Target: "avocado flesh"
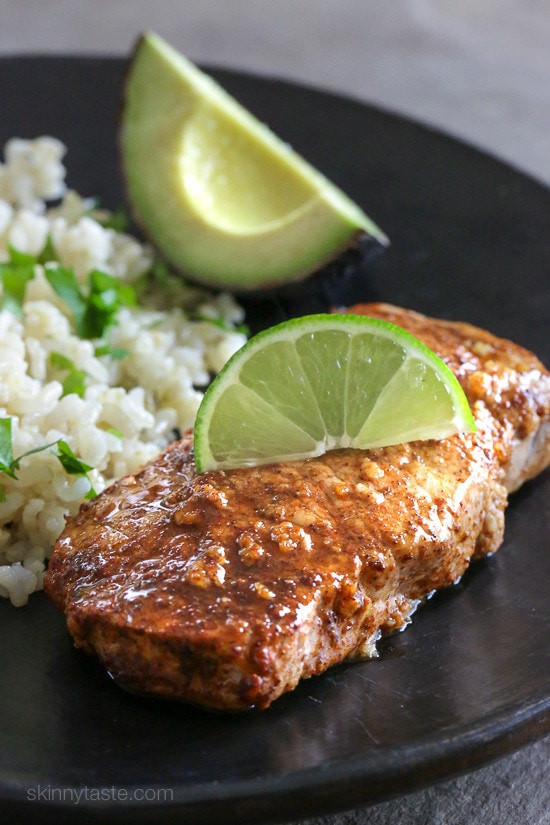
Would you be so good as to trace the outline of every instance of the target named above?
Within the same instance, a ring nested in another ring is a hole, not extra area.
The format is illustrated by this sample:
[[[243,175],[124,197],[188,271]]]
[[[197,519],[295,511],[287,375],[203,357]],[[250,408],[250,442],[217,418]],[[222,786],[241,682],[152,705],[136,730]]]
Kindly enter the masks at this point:
[[[156,35],[149,33],[140,39],[129,68],[124,97],[120,137],[122,161],[130,206],[143,229],[167,260],[193,280],[207,285],[238,290],[252,290],[306,277],[349,247],[358,235],[366,233],[383,244],[388,243],[384,235],[356,204],[271,132],[216,83]]]

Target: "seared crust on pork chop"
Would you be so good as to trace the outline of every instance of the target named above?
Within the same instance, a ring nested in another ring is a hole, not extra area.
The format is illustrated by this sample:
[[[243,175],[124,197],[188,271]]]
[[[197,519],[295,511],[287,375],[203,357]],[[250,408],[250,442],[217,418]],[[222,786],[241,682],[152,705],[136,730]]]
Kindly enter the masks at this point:
[[[349,657],[373,655],[378,636],[403,627],[418,604],[433,590],[450,585],[464,573],[472,558],[496,551],[502,541],[507,493],[549,464],[550,376],[534,355],[470,325],[438,321],[387,305],[369,304],[349,310],[393,321],[409,330],[446,360],[465,390],[476,418],[478,432],[366,451],[336,450],[314,459],[196,475],[190,433],[137,473],[119,480],[71,519],[56,545],[45,579],[45,589],[65,615],[76,645],[97,654],[117,682],[130,689],[223,709],[265,707],[303,679]]]
[[[378,303],[354,306],[347,311],[379,318],[403,326],[439,355],[454,373],[466,394],[475,414],[477,406],[485,406],[498,423],[500,434],[494,446],[505,473],[504,482],[508,492],[513,492],[548,466],[550,462],[550,375],[541,362],[529,350],[465,322],[451,322],[430,318],[415,312],[386,304]]]

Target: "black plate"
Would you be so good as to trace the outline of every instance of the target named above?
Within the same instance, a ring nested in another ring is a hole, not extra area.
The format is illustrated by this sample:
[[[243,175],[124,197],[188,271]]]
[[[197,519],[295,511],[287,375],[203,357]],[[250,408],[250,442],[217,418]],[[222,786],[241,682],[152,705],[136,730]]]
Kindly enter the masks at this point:
[[[378,661],[342,666],[306,682],[266,711],[224,716],[122,693],[94,660],[73,649],[62,618],[40,593],[23,609],[15,610],[2,600],[0,646],[0,794],[6,816],[24,810],[27,821],[158,821],[159,805],[163,822],[273,821],[349,807],[398,794],[440,778],[463,772],[540,736],[550,729],[550,558],[548,542],[550,476],[546,473],[514,496],[509,507],[505,545],[494,558],[476,564],[461,584],[437,596],[418,613],[407,632],[384,641]],[[361,104],[294,85],[216,71],[225,86],[351,194],[388,231],[394,246],[374,262],[367,278],[343,280],[339,294],[333,283],[299,299],[251,305],[251,314],[263,322],[336,300],[382,299],[447,318],[466,319],[525,345],[549,362],[550,198],[546,188],[481,153],[421,126]],[[21,58],[0,61],[0,138],[54,133],[68,145],[69,185],[114,207],[122,201],[114,138],[122,63],[115,59]],[[85,798],[74,805],[78,790]]]

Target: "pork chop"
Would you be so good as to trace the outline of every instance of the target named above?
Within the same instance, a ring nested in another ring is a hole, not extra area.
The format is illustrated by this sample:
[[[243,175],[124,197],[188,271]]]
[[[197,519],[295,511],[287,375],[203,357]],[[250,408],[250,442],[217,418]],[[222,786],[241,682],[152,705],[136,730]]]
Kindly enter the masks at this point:
[[[45,590],[65,614],[76,645],[98,656],[116,681],[127,689],[183,700],[218,709],[264,708],[302,680],[348,658],[372,656],[379,636],[405,627],[418,604],[434,591],[459,580],[473,558],[495,552],[502,542],[507,493],[544,468],[550,461],[550,376],[536,357],[524,349],[467,324],[444,322],[384,304],[355,306],[351,311],[389,320],[408,329],[447,361],[471,401],[478,432],[364,451],[347,449],[328,452],[319,458],[229,471],[195,472],[190,433],[136,473],[119,480],[69,520],[54,549],[45,580]]]

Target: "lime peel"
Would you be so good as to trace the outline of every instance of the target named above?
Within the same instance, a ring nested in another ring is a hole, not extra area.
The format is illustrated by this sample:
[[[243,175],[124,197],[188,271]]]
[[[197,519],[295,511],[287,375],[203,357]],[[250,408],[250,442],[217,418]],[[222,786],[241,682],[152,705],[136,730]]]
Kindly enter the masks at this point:
[[[475,431],[475,422],[465,394],[453,373],[437,355],[407,331],[389,322],[360,315],[319,314],[290,320],[257,334],[230,359],[206,392],[198,412],[195,427],[195,463],[199,472],[310,458],[338,448],[368,449],[417,440],[440,439],[462,431]]]

